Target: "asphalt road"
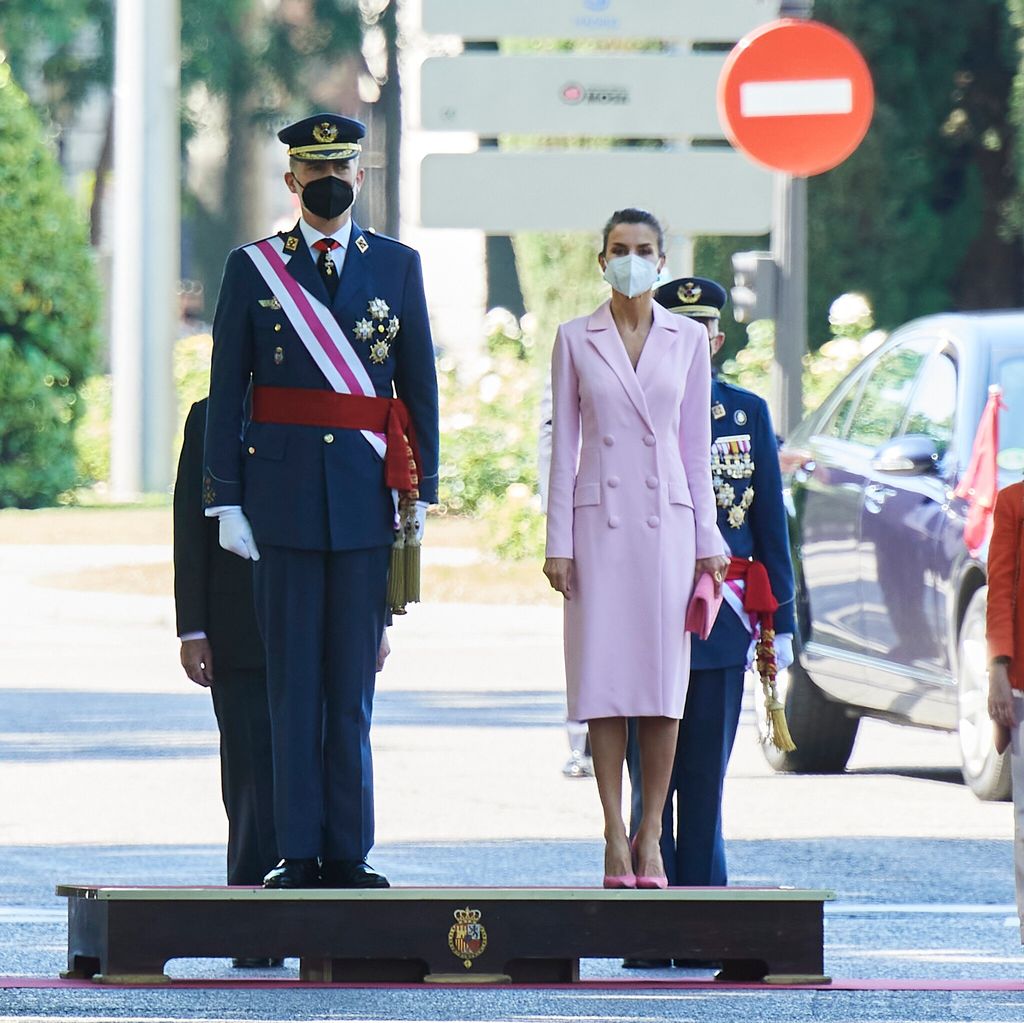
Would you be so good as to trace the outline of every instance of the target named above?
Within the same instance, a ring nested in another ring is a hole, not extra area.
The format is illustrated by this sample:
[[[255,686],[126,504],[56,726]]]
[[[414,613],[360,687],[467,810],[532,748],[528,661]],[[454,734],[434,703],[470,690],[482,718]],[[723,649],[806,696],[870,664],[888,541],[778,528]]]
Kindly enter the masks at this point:
[[[42,589],[36,581],[53,568],[165,557],[159,548],[0,548],[0,621],[4,622],[0,679],[0,843],[5,847],[0,899],[0,1019],[52,1019],[641,1020],[1024,1020],[1024,989],[1000,990],[1024,979],[1024,961],[1013,903],[1010,807],[978,803],[959,781],[954,738],[866,722],[847,775],[798,778],[771,775],[760,754],[747,708],[728,780],[725,813],[732,882],[831,888],[837,893],[826,914],[826,969],[838,981],[859,981],[876,989],[851,991],[715,991],[656,986],[670,979],[707,980],[709,973],[670,970],[646,974],[654,987],[614,990],[179,989],[145,991],[46,988],[63,966],[66,952],[65,905],[52,894],[55,882],[219,884],[223,877],[224,820],[218,793],[215,725],[209,699],[180,674],[169,601]],[[548,608],[444,605],[417,608],[392,631],[395,652],[380,680],[375,723],[379,842],[371,861],[399,884],[595,885],[601,872],[600,816],[593,782],[561,777],[565,754],[558,612]],[[175,960],[167,968],[176,979],[237,981],[227,960]],[[585,961],[583,976],[595,980],[623,977],[618,960]],[[273,978],[298,976],[291,959]],[[921,990],[928,981],[951,990]]]

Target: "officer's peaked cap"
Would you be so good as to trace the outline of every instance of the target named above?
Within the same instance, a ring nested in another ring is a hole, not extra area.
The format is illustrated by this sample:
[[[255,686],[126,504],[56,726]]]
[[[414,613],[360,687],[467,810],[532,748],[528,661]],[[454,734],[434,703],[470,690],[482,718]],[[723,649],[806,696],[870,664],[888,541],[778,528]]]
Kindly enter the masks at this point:
[[[728,299],[728,294],[723,286],[712,280],[700,277],[683,277],[665,284],[658,288],[654,296],[657,302],[670,311],[697,318],[718,318]]]
[[[362,148],[359,142],[366,134],[366,128],[363,123],[355,119],[332,113],[318,113],[286,126],[278,132],[278,139],[288,146],[288,156],[303,160],[348,160],[358,156]]]

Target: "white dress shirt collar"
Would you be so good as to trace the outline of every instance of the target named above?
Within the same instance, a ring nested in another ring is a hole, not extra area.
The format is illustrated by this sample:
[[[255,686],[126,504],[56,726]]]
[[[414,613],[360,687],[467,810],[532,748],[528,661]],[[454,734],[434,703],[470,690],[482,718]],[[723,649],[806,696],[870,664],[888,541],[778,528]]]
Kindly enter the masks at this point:
[[[340,263],[343,259],[343,253],[347,248],[351,237],[352,227],[352,218],[350,217],[333,236],[326,235],[309,224],[304,218],[300,218],[299,226],[305,240],[310,249],[315,262],[319,255],[319,251],[313,249],[314,243],[326,237],[333,237],[339,244],[341,251],[335,250],[333,258],[335,263]]]

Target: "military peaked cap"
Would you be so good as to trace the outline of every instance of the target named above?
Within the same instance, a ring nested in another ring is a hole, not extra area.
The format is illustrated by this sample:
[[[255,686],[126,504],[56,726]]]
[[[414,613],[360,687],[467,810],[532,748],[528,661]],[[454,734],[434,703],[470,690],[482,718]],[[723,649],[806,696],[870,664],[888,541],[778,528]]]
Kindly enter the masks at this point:
[[[655,300],[670,311],[698,318],[718,318],[728,298],[725,288],[713,280],[699,277],[684,277],[660,286],[655,293]]]
[[[288,156],[303,160],[348,160],[358,156],[362,148],[359,142],[366,134],[366,128],[363,122],[334,113],[318,113],[293,123],[281,129],[278,133],[279,140],[288,146]]]

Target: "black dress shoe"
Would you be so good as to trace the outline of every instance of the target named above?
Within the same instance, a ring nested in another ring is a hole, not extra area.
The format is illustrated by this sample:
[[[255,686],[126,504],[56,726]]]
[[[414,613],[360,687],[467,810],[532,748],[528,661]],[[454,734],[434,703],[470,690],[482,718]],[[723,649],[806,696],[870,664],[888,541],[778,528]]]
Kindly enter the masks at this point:
[[[321,869],[321,886],[327,888],[387,888],[391,885],[384,876],[375,872],[365,861],[324,860]]]
[[[241,969],[255,969],[278,968],[282,967],[284,962],[283,958],[255,957],[250,958],[244,957],[237,957],[232,960],[232,968]]]
[[[624,958],[622,964],[622,968],[627,969],[660,969],[672,967],[672,960],[668,959],[653,959],[631,958]]]
[[[291,859],[285,858],[280,861],[277,866],[268,872],[263,881],[263,887],[273,889],[293,889],[318,887],[320,883],[320,875],[318,861],[314,859]]]

